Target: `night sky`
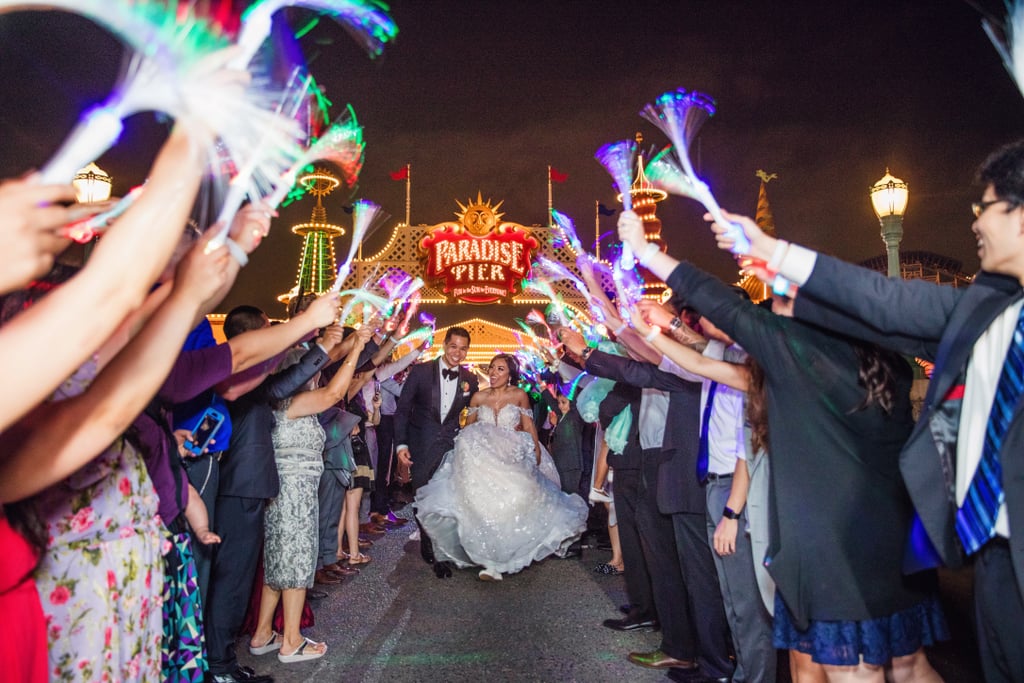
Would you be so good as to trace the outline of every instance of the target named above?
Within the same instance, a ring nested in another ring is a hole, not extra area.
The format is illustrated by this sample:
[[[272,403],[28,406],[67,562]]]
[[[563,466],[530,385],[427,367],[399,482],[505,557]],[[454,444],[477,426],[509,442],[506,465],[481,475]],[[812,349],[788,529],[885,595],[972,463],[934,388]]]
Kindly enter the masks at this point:
[[[1024,136],[1024,101],[983,32],[976,5],[948,0],[909,2],[566,1],[394,0],[391,7],[400,35],[380,59],[370,60],[341,28],[325,20],[300,40],[311,69],[337,107],[351,102],[367,137],[366,164],[355,196],[337,191],[326,202],[333,223],[351,220],[340,208],[361,196],[381,204],[393,217],[366,245],[378,247],[405,213],[405,183],[390,180],[389,173],[412,164],[412,224],[443,222],[476,194],[503,202],[504,219],[528,225],[546,223],[548,164],[570,177],[554,187],[554,206],[574,218],[582,235],[594,234],[594,200],[614,205],[612,180],[592,157],[600,145],[644,133],[644,149],[668,142],[636,112],[665,90],[681,87],[703,91],[716,98],[719,112],[704,125],[692,158],[724,207],[752,215],[758,192],[757,169],[779,174],[767,189],[780,235],[857,262],[885,252],[866,191],[888,168],[911,186],[903,248],[928,250],[961,260],[969,273],[977,268],[969,204],[981,196],[972,179],[977,165],[997,146]],[[55,12],[0,15],[0,129],[3,137],[0,170],[7,177],[44,163],[71,127],[79,112],[108,93],[121,65],[119,43],[84,20]],[[220,309],[252,302],[277,315],[283,311],[274,296],[292,287],[302,244],[287,228],[308,219],[313,203],[306,199],[286,209]],[[672,197],[658,207],[671,254],[689,258],[727,280],[736,278],[732,261],[714,248],[695,201]],[[147,114],[132,118],[120,145],[97,162],[114,177],[116,194],[141,182],[166,127]],[[292,9],[287,16],[299,28],[312,14]],[[992,13],[1003,12],[1001,0],[978,3]],[[613,230],[615,217],[602,218],[602,230]],[[347,237],[336,242],[339,253],[347,251]]]

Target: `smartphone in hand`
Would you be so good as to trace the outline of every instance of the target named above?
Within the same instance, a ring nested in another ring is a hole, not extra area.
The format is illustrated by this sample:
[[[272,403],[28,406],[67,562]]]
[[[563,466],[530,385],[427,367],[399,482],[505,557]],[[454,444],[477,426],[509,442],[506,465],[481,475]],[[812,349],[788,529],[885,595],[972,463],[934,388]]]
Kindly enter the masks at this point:
[[[205,451],[225,420],[225,415],[212,406],[207,408],[193,432],[191,438],[185,441],[183,446],[194,456],[199,456]]]

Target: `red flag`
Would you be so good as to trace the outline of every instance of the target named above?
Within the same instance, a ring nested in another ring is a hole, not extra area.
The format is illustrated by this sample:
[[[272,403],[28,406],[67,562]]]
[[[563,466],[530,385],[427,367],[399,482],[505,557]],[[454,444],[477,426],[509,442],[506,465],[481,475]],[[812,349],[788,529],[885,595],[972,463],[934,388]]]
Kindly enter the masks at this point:
[[[390,178],[395,181],[400,181],[408,179],[409,175],[409,169],[407,165],[400,170],[394,172],[390,172]]]
[[[551,181],[558,183],[562,183],[566,182],[568,178],[568,174],[560,172],[553,167],[549,167],[549,177]]]

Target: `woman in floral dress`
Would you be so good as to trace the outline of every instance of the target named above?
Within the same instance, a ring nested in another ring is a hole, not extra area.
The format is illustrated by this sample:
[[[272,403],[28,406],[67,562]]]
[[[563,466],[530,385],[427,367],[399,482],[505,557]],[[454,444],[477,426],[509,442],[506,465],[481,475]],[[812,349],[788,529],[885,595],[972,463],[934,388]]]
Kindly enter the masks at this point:
[[[101,455],[67,479],[35,496],[31,504],[48,531],[49,541],[35,577],[46,619],[51,681],[160,681],[161,601],[163,574],[161,555],[163,532],[157,509],[158,501],[141,455],[129,441],[121,437]],[[95,374],[95,363],[89,362],[58,391],[58,398],[79,394]]]

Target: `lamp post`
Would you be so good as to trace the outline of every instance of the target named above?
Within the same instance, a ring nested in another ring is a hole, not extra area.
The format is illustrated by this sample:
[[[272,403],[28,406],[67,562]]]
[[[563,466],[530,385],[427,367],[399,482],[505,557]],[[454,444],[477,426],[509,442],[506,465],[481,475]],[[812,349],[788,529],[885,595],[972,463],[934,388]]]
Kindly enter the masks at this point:
[[[908,186],[904,181],[891,175],[887,167],[885,175],[870,188],[870,196],[873,208],[880,221],[882,239],[886,246],[888,266],[888,277],[893,278],[901,278],[899,247],[903,234],[903,220],[909,197]]]
[[[72,184],[75,188],[77,201],[81,203],[89,203],[106,201],[111,197],[112,181],[110,176],[94,163],[90,163],[85,167],[79,170],[72,180]]]

